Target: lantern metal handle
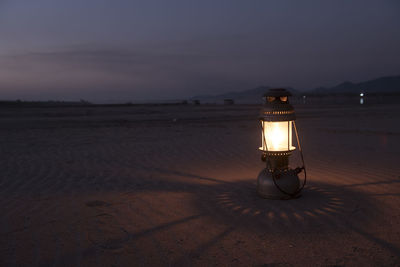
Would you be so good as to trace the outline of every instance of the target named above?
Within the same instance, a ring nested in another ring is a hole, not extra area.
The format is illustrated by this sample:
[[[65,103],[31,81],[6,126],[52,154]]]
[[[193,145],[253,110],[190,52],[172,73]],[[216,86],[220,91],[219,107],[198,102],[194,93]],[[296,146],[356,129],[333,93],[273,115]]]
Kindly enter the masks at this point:
[[[306,168],[305,167],[304,159],[298,134],[297,129],[295,123],[295,121],[292,121],[294,128],[296,136],[296,140],[298,145],[301,158],[302,162],[302,167],[298,167],[294,170],[297,174],[301,172],[303,169],[304,173],[304,178],[302,186],[295,192],[293,193],[289,193],[284,190],[280,187],[279,186],[276,181],[276,178],[279,174],[275,171],[273,171],[272,176],[274,184],[278,190],[282,192],[282,193],[290,196],[293,197],[300,193],[302,191],[306,184],[307,180]],[[265,137],[263,126],[263,124],[260,126],[262,127],[263,135],[263,139],[267,152],[268,150],[268,146]],[[268,161],[269,166],[271,166],[270,158],[266,157]]]

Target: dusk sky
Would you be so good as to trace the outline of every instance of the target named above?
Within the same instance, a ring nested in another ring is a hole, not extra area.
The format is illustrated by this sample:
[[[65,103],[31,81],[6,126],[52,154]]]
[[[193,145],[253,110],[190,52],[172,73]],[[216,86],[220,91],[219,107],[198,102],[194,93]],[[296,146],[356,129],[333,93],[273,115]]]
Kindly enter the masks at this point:
[[[194,1],[184,0],[133,1],[101,0],[38,0],[32,1],[0,0],[0,99],[49,100],[75,100],[84,99],[96,102],[136,102],[167,99],[182,99],[201,94],[214,94],[249,89],[262,85],[271,86],[289,86],[302,90],[323,86],[332,86],[347,80],[357,82],[384,76],[400,74],[400,1],[394,0],[327,1],[209,0]]]

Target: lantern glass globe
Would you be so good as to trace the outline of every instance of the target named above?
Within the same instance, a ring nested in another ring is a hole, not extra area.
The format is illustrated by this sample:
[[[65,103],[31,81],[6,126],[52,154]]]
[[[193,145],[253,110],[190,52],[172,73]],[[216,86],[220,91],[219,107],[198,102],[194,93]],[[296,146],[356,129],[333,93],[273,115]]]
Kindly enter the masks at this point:
[[[259,150],[267,151],[280,152],[287,151],[291,151],[296,149],[292,144],[292,121],[279,121],[275,122],[267,121],[262,121],[262,145]]]

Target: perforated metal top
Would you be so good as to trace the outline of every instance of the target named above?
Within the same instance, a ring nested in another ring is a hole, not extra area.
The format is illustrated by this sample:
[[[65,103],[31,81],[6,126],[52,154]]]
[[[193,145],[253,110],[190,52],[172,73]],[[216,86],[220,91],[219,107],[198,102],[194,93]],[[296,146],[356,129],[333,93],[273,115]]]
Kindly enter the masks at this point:
[[[296,119],[293,106],[289,102],[289,96],[291,96],[291,93],[285,89],[281,88],[271,89],[264,95],[266,102],[260,113],[260,120],[267,121],[291,121]]]

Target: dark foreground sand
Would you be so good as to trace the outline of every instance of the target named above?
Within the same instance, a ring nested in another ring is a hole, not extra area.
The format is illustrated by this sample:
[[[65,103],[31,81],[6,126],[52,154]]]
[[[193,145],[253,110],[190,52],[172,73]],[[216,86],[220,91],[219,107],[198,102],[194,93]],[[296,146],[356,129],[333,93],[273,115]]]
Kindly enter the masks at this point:
[[[302,139],[309,176],[309,182],[301,198],[288,201],[261,200],[255,193],[255,178],[263,167],[258,150],[259,143],[258,106],[195,106],[94,108],[0,109],[0,266],[236,266],[399,266],[400,259],[400,107],[382,105],[370,107],[298,107],[298,126]]]

